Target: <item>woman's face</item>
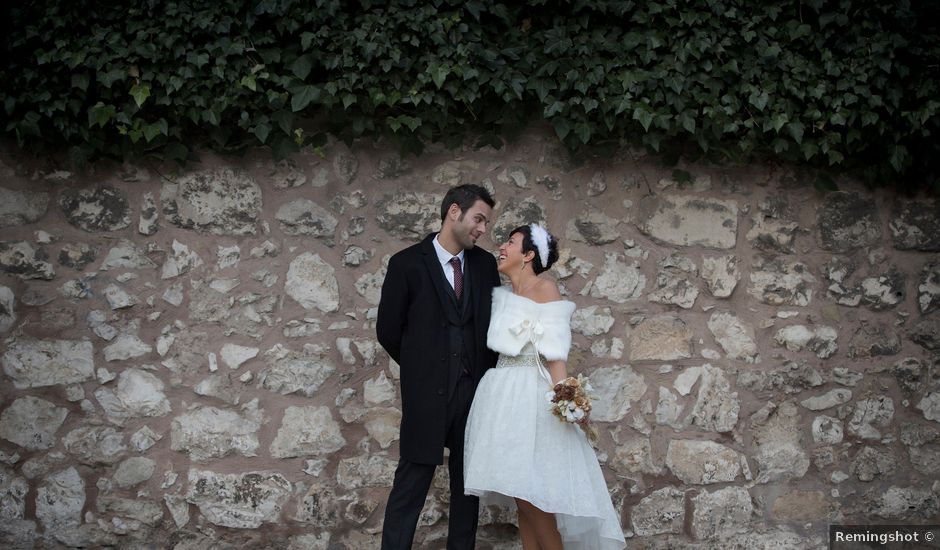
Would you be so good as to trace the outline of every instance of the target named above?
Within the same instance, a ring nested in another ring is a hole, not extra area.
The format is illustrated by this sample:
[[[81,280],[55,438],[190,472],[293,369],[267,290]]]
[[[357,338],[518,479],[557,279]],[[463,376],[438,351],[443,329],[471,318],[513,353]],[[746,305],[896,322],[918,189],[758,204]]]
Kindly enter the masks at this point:
[[[521,269],[523,262],[529,260],[523,252],[522,248],[524,235],[518,232],[510,235],[509,239],[498,248],[499,253],[497,261],[498,263],[498,270],[502,273],[508,273],[513,269]]]

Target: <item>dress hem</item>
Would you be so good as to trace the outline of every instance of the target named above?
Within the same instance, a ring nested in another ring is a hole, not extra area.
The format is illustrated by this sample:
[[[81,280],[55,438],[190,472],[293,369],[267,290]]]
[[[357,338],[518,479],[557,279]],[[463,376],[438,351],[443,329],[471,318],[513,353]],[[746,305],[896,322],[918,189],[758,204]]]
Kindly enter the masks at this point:
[[[603,522],[605,518],[599,512],[596,514],[590,514],[578,513],[574,511],[553,510],[540,506],[536,499],[518,495],[504,493],[499,491],[488,489],[474,489],[465,487],[465,494],[475,496],[482,499],[486,498],[486,493],[499,495],[511,499],[519,499],[528,502],[543,512],[554,514],[561,514],[572,517],[585,518],[591,518],[599,520]]]

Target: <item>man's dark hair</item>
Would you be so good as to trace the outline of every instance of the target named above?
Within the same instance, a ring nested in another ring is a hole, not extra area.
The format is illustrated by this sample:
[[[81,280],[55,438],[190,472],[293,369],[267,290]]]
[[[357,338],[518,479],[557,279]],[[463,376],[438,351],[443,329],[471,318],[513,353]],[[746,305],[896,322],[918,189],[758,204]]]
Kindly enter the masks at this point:
[[[441,205],[441,221],[443,222],[451,205],[456,203],[460,209],[462,214],[464,213],[475,204],[477,200],[481,200],[491,208],[495,208],[495,201],[487,189],[481,186],[472,184],[465,184],[450,188],[445,195]]]

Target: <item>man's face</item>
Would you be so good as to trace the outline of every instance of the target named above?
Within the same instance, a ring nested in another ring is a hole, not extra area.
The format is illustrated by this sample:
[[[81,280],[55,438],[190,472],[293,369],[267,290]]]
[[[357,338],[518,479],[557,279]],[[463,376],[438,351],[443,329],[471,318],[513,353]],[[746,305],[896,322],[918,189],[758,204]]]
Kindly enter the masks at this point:
[[[491,207],[481,200],[477,200],[472,207],[461,213],[456,205],[452,205],[449,215],[453,215],[455,210],[459,215],[451,225],[453,235],[457,243],[465,250],[473,248],[477,240],[486,233],[492,215],[492,211]]]

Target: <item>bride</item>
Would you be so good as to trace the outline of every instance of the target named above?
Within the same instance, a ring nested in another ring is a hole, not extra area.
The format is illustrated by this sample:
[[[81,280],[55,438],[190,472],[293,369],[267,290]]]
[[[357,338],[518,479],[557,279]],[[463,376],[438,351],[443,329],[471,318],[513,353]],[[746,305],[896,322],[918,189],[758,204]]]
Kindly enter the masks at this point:
[[[479,496],[482,504],[515,505],[523,548],[544,550],[567,549],[622,549],[626,543],[595,454],[584,433],[575,425],[561,422],[550,412],[546,394],[557,382],[567,378],[566,361],[571,342],[570,319],[576,304],[562,299],[555,282],[538,276],[558,260],[557,242],[543,227],[534,224],[513,229],[507,242],[499,247],[498,270],[509,278],[512,285],[494,288],[487,346],[500,354],[496,368],[488,370],[477,388],[466,426],[464,481],[466,494]]]

